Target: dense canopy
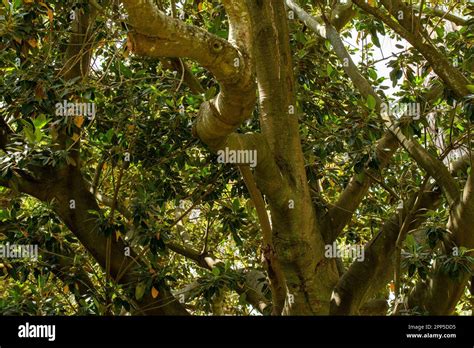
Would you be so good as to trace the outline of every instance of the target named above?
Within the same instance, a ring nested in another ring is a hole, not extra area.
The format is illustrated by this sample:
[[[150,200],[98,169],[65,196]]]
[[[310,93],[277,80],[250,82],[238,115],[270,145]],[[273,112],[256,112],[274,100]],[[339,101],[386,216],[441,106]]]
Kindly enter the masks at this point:
[[[0,313],[6,315],[390,315],[471,315],[474,303],[474,177],[471,152],[474,115],[474,5],[464,0],[4,0],[0,7]],[[38,257],[17,257],[21,246],[37,247]]]

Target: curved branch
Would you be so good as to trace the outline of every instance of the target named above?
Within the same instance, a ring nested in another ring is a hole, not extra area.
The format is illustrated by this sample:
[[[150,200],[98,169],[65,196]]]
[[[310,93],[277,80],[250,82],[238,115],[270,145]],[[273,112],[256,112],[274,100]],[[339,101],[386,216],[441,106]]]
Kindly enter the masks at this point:
[[[368,300],[384,287],[393,275],[394,254],[396,250],[396,244],[402,224],[408,216],[412,217],[406,224],[408,231],[418,228],[426,219],[425,212],[436,208],[440,201],[441,192],[432,185],[423,192],[414,193],[404,205],[404,209],[396,213],[384,224],[379,232],[364,248],[365,262],[353,262],[347,271],[341,278],[333,292],[331,308],[331,314],[340,315],[357,314],[363,303]],[[452,172],[467,169],[465,159],[453,162]],[[406,207],[412,207],[416,200],[416,205],[411,213]],[[440,301],[438,296],[435,301]]]
[[[234,81],[239,78],[245,68],[245,64],[235,65],[236,59],[242,59],[239,51],[229,42],[198,27],[187,24],[180,20],[167,16],[162,12],[149,0],[122,0],[128,14],[129,26],[133,29],[128,33],[132,51],[139,55],[154,57],[176,57],[193,59],[212,72],[219,81]]]
[[[380,163],[382,168],[387,165],[390,158],[396,151],[399,146],[392,140],[397,139],[400,143],[422,168],[426,170],[443,188],[450,203],[455,202],[459,197],[459,189],[456,183],[443,163],[432,156],[417,142],[405,136],[393,122],[390,117],[382,112],[383,101],[366,78],[360,72],[346,49],[338,32],[330,23],[326,23],[324,32],[320,26],[320,22],[313,19],[292,0],[287,0],[291,8],[304,20],[311,25],[311,29],[321,35],[323,32],[331,43],[335,52],[342,64],[344,70],[360,93],[365,98],[372,96],[376,102],[375,110],[380,116],[393,136],[386,133],[377,146],[377,156],[381,159]],[[335,205],[329,211],[323,222],[326,232],[326,240],[333,241],[349,221],[354,211],[360,203],[372,181],[367,177],[361,184],[354,177]]]

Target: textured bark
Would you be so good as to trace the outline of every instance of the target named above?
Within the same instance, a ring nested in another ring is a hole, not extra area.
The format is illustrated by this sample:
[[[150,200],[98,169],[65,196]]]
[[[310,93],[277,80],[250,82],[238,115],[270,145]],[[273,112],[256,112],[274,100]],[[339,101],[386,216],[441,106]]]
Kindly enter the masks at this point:
[[[84,180],[80,171],[79,150],[80,142],[76,142],[70,155],[75,157],[77,166],[47,167],[28,167],[29,172],[19,171],[10,179],[0,178],[0,184],[4,186],[17,189],[21,192],[35,197],[44,202],[50,202],[53,206],[56,213],[103,268],[105,268],[107,259],[106,244],[107,239],[104,235],[99,233],[100,226],[95,223],[97,216],[90,212],[95,211],[100,214],[100,210],[94,196],[90,191],[89,186]],[[82,79],[86,78],[89,71],[92,44],[91,35],[96,11],[93,7],[90,13],[76,13],[76,19],[73,23],[69,44],[64,57],[65,62],[61,73],[64,78],[69,80],[77,78]],[[132,252],[130,257],[125,256],[125,245],[120,240],[111,242],[110,259],[110,272],[114,280],[122,269],[129,268],[118,281],[119,284],[125,284],[132,287],[140,281],[142,276],[137,272],[137,262],[132,259],[136,256]],[[164,314],[183,315],[188,313],[171,294],[167,286],[163,285],[159,288],[160,295],[154,300],[148,292],[136,307],[140,314]],[[61,132],[59,136],[59,146],[65,147],[67,137],[65,132]],[[1,132],[3,139],[7,140],[11,130]],[[75,208],[71,209],[71,200],[74,200]]]
[[[419,193],[415,193],[404,205],[404,209],[393,216],[385,223],[379,232],[365,247],[365,262],[354,262],[340,279],[334,291],[331,308],[331,314],[338,315],[353,315],[358,314],[359,308],[385,286],[393,277],[396,243],[401,228],[400,222],[404,220],[410,212],[406,207],[411,207]],[[441,200],[441,191],[432,186],[422,192],[414,209],[416,213],[408,224],[408,229],[413,230],[420,226],[426,218],[420,215],[429,210],[435,209]],[[467,169],[467,158],[465,157],[452,164],[452,173]],[[434,297],[433,301],[440,302],[438,297]],[[424,301],[424,294],[420,302]]]
[[[256,171],[260,188],[267,195],[279,195],[283,184],[279,177],[280,173],[271,155],[266,140],[259,134],[238,134],[234,132],[242,122],[250,117],[255,105],[255,79],[251,48],[253,34],[247,7],[244,2],[225,1],[224,5],[229,18],[230,30],[228,41],[218,38],[198,28],[186,25],[178,20],[167,17],[162,13],[149,1],[142,1],[138,4],[134,1],[123,1],[129,15],[130,22],[136,32],[131,34],[133,51],[137,54],[155,57],[166,56],[185,57],[193,59],[211,71],[220,83],[220,93],[213,100],[205,102],[201,105],[193,132],[214,151],[226,148],[233,150],[256,150],[258,155],[258,163]],[[264,240],[264,248],[275,302],[274,309],[278,312],[279,303],[284,296],[283,289],[284,280],[281,276],[281,271],[270,241]],[[247,184],[254,179],[247,173],[246,180]]]
[[[331,310],[331,315],[354,315],[359,314],[359,308],[386,285],[393,276],[395,247],[401,226],[399,221],[404,221],[406,217],[410,212],[407,208],[390,218],[383,226],[376,236],[366,245],[364,253],[365,257],[364,262],[353,262],[345,274],[342,276],[334,290],[332,297]],[[428,190],[422,194],[417,211],[418,215],[424,213],[426,209],[433,209],[439,201],[440,192]],[[417,216],[409,224],[409,229],[416,229],[424,220],[422,216]],[[415,200],[418,193],[415,193],[410,199],[405,206],[411,206]]]
[[[273,242],[286,279],[288,296],[285,305],[284,314],[327,314],[329,309],[329,294],[338,276],[335,260],[328,260],[323,257],[324,243],[308,189],[301,147],[296,113],[292,115],[290,106],[296,107],[292,61],[289,43],[288,25],[286,20],[287,14],[283,1],[248,1],[255,35],[252,55],[255,59],[259,92],[260,120],[263,135],[268,142],[272,156],[277,164],[284,184],[280,188],[278,194],[274,195],[262,190],[266,195],[271,209],[273,236]],[[294,209],[289,208],[290,199],[294,204]]]
[[[440,263],[438,261],[433,265],[434,273],[429,282],[423,282],[416,287],[411,294],[408,300],[408,304],[409,308],[417,308],[422,311],[426,311],[431,315],[449,315],[453,314],[456,305],[463,294],[473,271],[474,267],[471,267],[471,273],[463,272],[458,279],[451,278],[442,268]],[[474,221],[474,175],[471,171],[463,191],[460,201],[451,209],[447,229],[450,233],[441,248],[443,254],[450,256],[453,252],[453,247],[464,247],[470,250],[474,248],[474,235],[472,232],[472,225]],[[473,255],[472,250],[469,255]]]
[[[17,180],[15,185],[22,192],[37,198],[44,202],[51,202],[55,212],[101,266],[105,269],[107,256],[106,249],[107,237],[100,233],[100,227],[96,222],[98,217],[90,211],[101,212],[93,196],[89,191],[88,187],[77,167],[66,167],[59,171],[48,168],[36,170],[37,180]],[[120,240],[112,239],[110,272],[112,279],[116,279],[118,274],[125,269],[129,269],[118,281],[118,283],[133,287],[144,277],[137,270],[139,263],[133,260],[137,256],[132,252],[130,257],[125,255],[125,244]],[[188,313],[184,308],[171,294],[168,287],[163,285],[159,289],[160,295],[154,300],[149,292],[137,305],[138,314],[171,315],[184,315]],[[71,199],[75,202],[75,209],[70,208]]]

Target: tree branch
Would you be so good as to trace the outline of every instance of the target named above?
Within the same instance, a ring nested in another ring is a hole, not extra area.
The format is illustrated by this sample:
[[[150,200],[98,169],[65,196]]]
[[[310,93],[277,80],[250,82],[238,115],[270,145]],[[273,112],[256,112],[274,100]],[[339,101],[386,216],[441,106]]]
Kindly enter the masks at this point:
[[[379,9],[371,6],[364,0],[352,0],[356,5],[366,12],[381,20],[398,34],[404,38],[424,56],[438,76],[451,88],[458,98],[462,98],[466,96],[470,93],[467,87],[469,83],[468,79],[458,70],[454,68],[442,54],[433,46],[425,42],[419,34],[415,34],[407,28],[406,23],[410,22],[411,15],[412,11],[411,7],[396,0],[383,0],[382,2],[389,11],[394,10],[399,10],[403,12],[403,20],[405,26],[400,24]]]
[[[435,16],[452,22],[456,24],[456,25],[463,26],[467,24],[467,20],[465,19],[445,11],[437,7],[424,7],[423,10],[424,11],[420,11],[420,10],[419,6],[414,6],[414,9],[419,12],[423,12],[427,13],[426,14]]]
[[[459,300],[463,294],[474,269],[471,264],[471,273],[461,269],[458,279],[454,279],[443,269],[442,260],[436,260],[433,265],[433,274],[428,282],[419,282],[409,295],[407,303],[409,308],[417,308],[427,312],[431,315],[452,315]],[[474,177],[472,169],[472,163],[470,160],[471,169],[460,200],[450,211],[447,227],[449,233],[443,241],[441,248],[443,255],[450,257],[456,256],[453,248],[458,248],[458,255],[460,246],[470,250],[474,249],[474,235],[472,232],[472,223],[474,220]],[[471,251],[466,254],[472,256],[474,252]],[[462,165],[467,162],[455,162]],[[440,297],[445,300],[439,301]]]
[[[121,0],[128,13],[129,26],[134,30],[129,32],[129,41],[131,39],[132,51],[139,55],[154,57],[170,57],[189,58],[198,62],[213,73],[219,81],[234,81],[239,78],[245,66],[243,59],[240,66],[235,66],[235,59],[241,59],[239,51],[227,41],[198,27],[188,25],[180,20],[167,16],[162,12],[149,0]]]
[[[394,254],[396,250],[396,243],[403,223],[410,214],[412,218],[404,222],[408,231],[418,228],[426,219],[425,211],[434,209],[440,202],[441,192],[432,185],[423,191],[414,193],[406,202],[403,209],[394,214],[382,227],[375,237],[365,246],[365,258],[363,262],[353,262],[349,268],[339,281],[332,294],[331,314],[342,315],[358,314],[359,308],[368,300],[381,290],[393,276],[394,262]],[[453,163],[452,171],[455,172],[462,169],[466,169],[465,160]],[[413,211],[409,211],[407,207],[412,207],[418,196],[418,202]],[[439,296],[436,301],[439,301]]]
[[[325,35],[332,45],[335,52],[339,59],[344,70],[364,98],[371,96],[376,100],[375,110],[393,135],[422,168],[426,170],[443,188],[450,203],[455,202],[459,196],[459,189],[456,183],[443,163],[432,156],[418,143],[412,139],[408,139],[393,122],[389,115],[382,113],[383,101],[365,77],[361,74],[344,45],[337,30],[329,23],[325,24]],[[331,208],[323,223],[326,227],[326,240],[333,241],[348,222],[370,186],[372,180],[367,179],[360,183],[354,177],[335,205]],[[396,151],[398,147],[391,136],[385,134],[377,147],[377,155],[381,157],[381,168],[387,165],[390,158]],[[311,20],[309,15],[291,0],[287,0],[292,9],[312,26],[311,29],[317,33],[323,32],[317,20]]]
[[[270,302],[262,291],[260,284],[262,283],[258,278],[266,278],[265,274],[256,270],[239,269],[235,271],[244,274],[245,278],[245,282],[242,284],[237,284],[236,290],[238,294],[246,293],[246,301],[262,314],[267,314],[272,306]],[[208,253],[202,254],[196,250],[178,244],[173,242],[168,242],[166,245],[169,249],[195,262],[199,266],[211,270],[220,262]],[[179,291],[174,295],[184,293],[183,291]],[[256,276],[255,272],[258,272],[258,277]]]
[[[402,146],[428,174],[437,180],[438,184],[442,187],[450,204],[453,204],[459,197],[459,188],[447,169],[444,164],[433,156],[416,141],[404,135],[398,126],[397,127],[389,114],[383,110],[383,106],[384,102],[374,90],[366,78],[360,72],[345,48],[338,32],[330,24],[326,24],[326,30],[327,36],[334,48],[336,54],[342,62],[346,62],[348,64],[342,64],[344,69],[360,92],[366,98],[371,95],[376,100],[375,110],[388,129],[398,140]]]

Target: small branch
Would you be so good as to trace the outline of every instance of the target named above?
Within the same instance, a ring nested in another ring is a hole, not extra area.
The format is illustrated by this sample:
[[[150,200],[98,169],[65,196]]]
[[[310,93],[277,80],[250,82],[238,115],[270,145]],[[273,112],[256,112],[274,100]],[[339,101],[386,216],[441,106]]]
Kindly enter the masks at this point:
[[[394,197],[396,201],[400,201],[400,197],[389,187],[382,181],[384,180],[379,179],[372,175],[369,171],[365,171],[366,176],[367,175],[374,181],[384,188],[388,193]]]
[[[444,55],[439,52],[434,46],[424,42],[420,35],[415,35],[409,31],[402,25],[383,12],[381,10],[366,3],[366,0],[353,0],[354,3],[363,10],[382,21],[394,31],[405,39],[424,56],[438,76],[454,91],[458,98],[462,98],[470,94],[469,90],[466,86],[470,84],[468,79],[459,71],[451,65]],[[397,6],[401,6],[399,2],[395,0],[393,0]],[[410,10],[410,6],[404,4],[404,7]],[[404,16],[408,18],[408,13]]]
[[[269,277],[272,288],[273,306],[273,314],[278,315],[282,312],[286,296],[286,290],[285,279],[272,242],[272,230],[262,195],[257,186],[251,170],[248,166],[239,166],[240,171],[253,202],[256,209],[262,231],[263,241],[263,251]]]
[[[428,7],[426,7],[422,10],[424,11],[429,15],[431,15],[445,19],[450,21],[460,26],[464,26],[467,24],[467,20],[458,16],[452,14],[448,11],[449,12],[446,12],[439,8],[435,7],[434,8]],[[415,10],[420,12],[420,18],[421,16],[422,11],[420,11],[420,6],[414,6]]]

